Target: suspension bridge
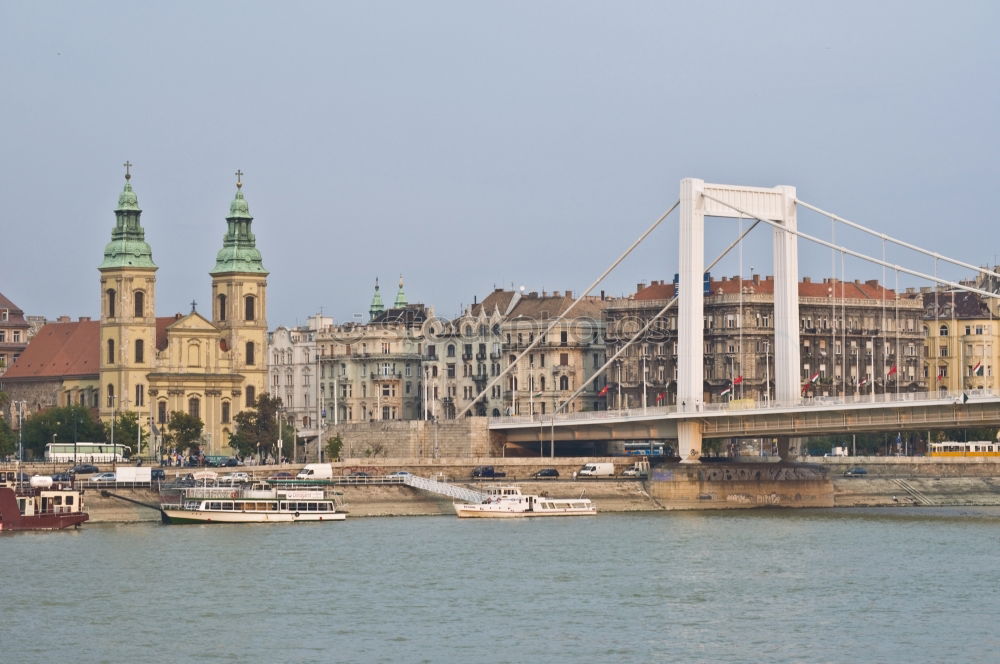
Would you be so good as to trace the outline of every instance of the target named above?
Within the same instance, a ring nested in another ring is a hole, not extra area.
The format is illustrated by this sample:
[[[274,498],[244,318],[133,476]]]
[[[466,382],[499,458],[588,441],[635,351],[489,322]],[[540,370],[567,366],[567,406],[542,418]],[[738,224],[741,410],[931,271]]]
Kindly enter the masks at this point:
[[[564,318],[673,212],[679,209],[678,238],[678,292],[571,395],[550,414],[491,418],[489,426],[512,442],[543,441],[546,430],[554,452],[555,441],[579,440],[676,439],[682,461],[697,462],[704,438],[777,436],[782,457],[787,457],[790,437],[846,432],[919,430],[980,426],[1000,426],[1000,396],[987,389],[876,394],[873,382],[870,393],[818,398],[804,396],[802,370],[800,346],[798,239],[809,241],[844,256],[848,256],[896,272],[906,274],[952,290],[971,292],[990,299],[999,297],[994,292],[938,276],[938,265],[942,262],[980,274],[991,280],[1000,279],[1000,273],[936,253],[836,215],[799,199],[793,186],[768,188],[713,184],[691,178],[681,181],[679,199],[629,246],[579,297],[480,392],[481,397],[513,370]],[[771,227],[774,280],[773,312],[774,399],[716,403],[706,399],[704,368],[704,294],[702,286],[706,274],[760,225]],[[677,312],[677,405],[671,406],[566,413],[567,406],[672,309]],[[877,238],[882,244],[882,257],[872,256],[829,240],[798,230],[798,212],[801,207],[823,216],[831,222]],[[736,240],[706,266],[705,253],[705,217],[740,219],[740,231]],[[930,273],[887,260],[887,243],[932,259],[934,268]],[[743,221],[751,225],[743,232]]]

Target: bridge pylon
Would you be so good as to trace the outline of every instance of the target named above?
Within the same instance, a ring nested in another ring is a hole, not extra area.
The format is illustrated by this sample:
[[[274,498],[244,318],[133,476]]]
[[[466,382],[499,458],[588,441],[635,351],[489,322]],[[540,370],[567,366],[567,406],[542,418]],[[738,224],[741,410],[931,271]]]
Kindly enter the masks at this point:
[[[773,228],[774,314],[775,397],[779,402],[798,399],[800,386],[797,236],[784,230],[797,231],[796,190],[790,186],[765,188],[731,185],[709,184],[700,179],[686,178],[680,183],[679,264],[678,377],[677,401],[681,412],[701,412],[705,403],[704,362],[704,216],[737,218],[749,215],[774,221],[782,226]],[[697,462],[702,446],[701,427],[696,421],[678,428],[678,452],[683,462]]]

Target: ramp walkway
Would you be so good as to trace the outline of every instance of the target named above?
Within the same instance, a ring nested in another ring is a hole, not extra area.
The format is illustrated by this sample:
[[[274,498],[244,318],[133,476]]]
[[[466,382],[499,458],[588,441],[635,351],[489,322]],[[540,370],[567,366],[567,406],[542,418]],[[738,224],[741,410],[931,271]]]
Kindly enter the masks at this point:
[[[450,497],[472,503],[479,503],[483,501],[487,498],[487,494],[467,488],[414,475],[407,475],[403,477],[405,484],[414,488]]]
[[[924,494],[915,489],[914,487],[904,480],[895,478],[894,483],[902,489],[918,503],[922,505],[934,505],[935,503]]]

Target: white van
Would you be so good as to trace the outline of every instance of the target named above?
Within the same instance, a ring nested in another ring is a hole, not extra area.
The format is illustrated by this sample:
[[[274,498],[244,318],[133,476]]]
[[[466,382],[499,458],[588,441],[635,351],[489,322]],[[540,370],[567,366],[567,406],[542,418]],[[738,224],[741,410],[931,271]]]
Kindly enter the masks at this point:
[[[615,474],[614,463],[604,462],[602,463],[589,463],[584,465],[578,472],[578,477],[610,477]]]
[[[333,469],[331,464],[324,464],[314,463],[308,464],[297,474],[296,479],[316,480],[317,479],[333,479]]]

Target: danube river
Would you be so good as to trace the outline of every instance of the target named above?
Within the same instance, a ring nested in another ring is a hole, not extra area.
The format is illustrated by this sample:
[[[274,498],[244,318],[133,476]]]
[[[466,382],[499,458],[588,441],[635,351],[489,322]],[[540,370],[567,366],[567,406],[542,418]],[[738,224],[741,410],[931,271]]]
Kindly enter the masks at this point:
[[[4,567],[0,637],[4,661],[43,662],[752,662],[996,662],[1000,648],[1000,508],[875,508],[618,514],[547,520],[459,520],[453,517],[367,518],[327,524],[225,526],[87,525],[78,532],[4,534],[0,539]]]

